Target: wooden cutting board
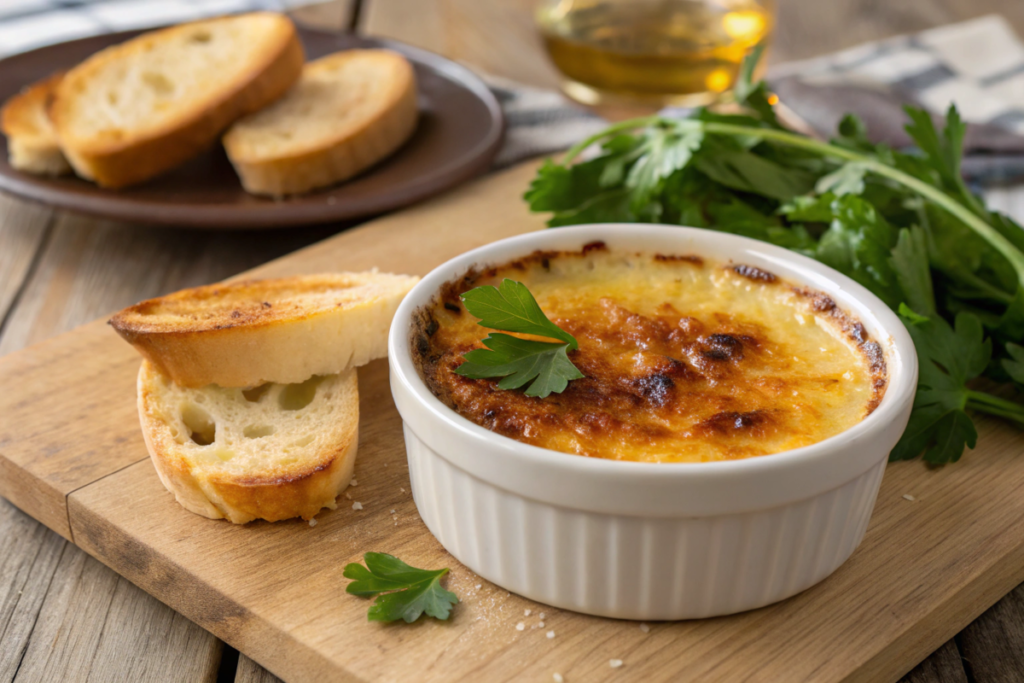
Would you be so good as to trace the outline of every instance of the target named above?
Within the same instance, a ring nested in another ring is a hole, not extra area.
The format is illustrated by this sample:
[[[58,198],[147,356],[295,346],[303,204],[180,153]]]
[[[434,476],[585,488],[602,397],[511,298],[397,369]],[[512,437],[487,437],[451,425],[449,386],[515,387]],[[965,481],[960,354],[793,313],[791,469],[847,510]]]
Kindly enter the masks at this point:
[[[978,447],[957,464],[931,471],[918,461],[889,466],[865,540],[849,561],[825,582],[788,601],[744,614],[700,621],[651,624],[648,632],[634,622],[588,617],[536,604],[481,580],[446,553],[420,521],[411,497],[400,425],[388,388],[385,360],[359,370],[362,420],[356,479],[336,511],[323,511],[314,527],[300,521],[237,526],[192,515],[178,506],[157,480],[137,427],[134,381],[139,357],[100,320],[0,360],[0,494],[127,578],[288,681],[551,681],[557,671],[568,681],[894,681],[1024,579],[1024,439],[1016,429],[983,419]],[[456,254],[491,241],[542,227],[541,218],[529,215],[519,197],[535,169],[531,163],[486,178],[419,207],[370,223],[246,274],[262,276],[371,268],[421,274]],[[449,621],[383,625],[366,622],[367,601],[345,594],[341,568],[367,551],[386,551],[422,568],[452,567],[448,586],[462,598]],[[622,668],[610,668],[609,659],[622,659]]]

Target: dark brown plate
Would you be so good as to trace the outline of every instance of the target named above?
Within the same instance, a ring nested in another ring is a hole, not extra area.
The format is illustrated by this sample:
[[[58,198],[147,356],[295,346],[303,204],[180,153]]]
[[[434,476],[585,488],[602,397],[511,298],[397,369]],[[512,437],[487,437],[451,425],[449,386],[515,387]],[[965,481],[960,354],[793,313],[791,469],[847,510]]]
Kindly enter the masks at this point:
[[[468,69],[432,53],[392,41],[299,28],[309,60],[348,48],[384,47],[404,54],[415,67],[419,97],[420,120],[413,136],[397,153],[350,181],[312,193],[278,201],[245,194],[220,145],[182,167],[138,187],[109,191],[76,177],[48,178],[21,173],[8,165],[6,140],[0,135],[0,189],[19,196],[61,208],[139,223],[158,223],[185,227],[268,228],[330,222],[376,214],[407,205],[457,184],[485,170],[497,153],[505,128],[499,104],[484,84]],[[5,100],[27,84],[74,65],[96,51],[140,34],[140,30],[93,37],[43,48],[0,61],[0,100]]]

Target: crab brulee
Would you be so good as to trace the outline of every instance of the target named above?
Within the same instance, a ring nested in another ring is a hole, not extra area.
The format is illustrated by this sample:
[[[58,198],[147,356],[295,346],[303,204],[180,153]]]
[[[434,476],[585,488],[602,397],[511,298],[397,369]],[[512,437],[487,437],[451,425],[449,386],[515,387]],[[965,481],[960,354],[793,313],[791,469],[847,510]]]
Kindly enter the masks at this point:
[[[886,366],[880,346],[869,338],[863,326],[822,293],[788,282],[765,270],[740,263],[715,262],[696,255],[622,252],[596,241],[577,252],[541,252],[484,270],[476,270],[445,284],[431,304],[418,312],[412,343],[418,367],[428,387],[443,402],[469,420],[502,435],[540,447],[583,456],[645,462],[701,462],[739,459],[783,452],[818,442],[856,425],[875,409],[887,388]],[[584,377],[570,380],[564,391],[539,398],[518,389],[499,389],[499,378],[472,379],[457,373],[466,353],[480,348],[489,331],[466,308],[460,295],[482,285],[497,285],[507,278],[525,284],[547,317],[579,343],[567,356]]]

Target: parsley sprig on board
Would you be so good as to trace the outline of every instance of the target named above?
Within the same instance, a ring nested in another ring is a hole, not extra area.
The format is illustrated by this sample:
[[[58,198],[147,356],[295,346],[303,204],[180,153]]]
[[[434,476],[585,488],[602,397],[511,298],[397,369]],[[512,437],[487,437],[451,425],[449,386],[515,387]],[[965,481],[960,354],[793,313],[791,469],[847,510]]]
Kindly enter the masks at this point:
[[[568,357],[568,352],[578,348],[577,340],[548,319],[526,285],[506,278],[499,287],[481,286],[467,292],[461,297],[469,313],[480,319],[479,325],[493,329],[534,335],[560,340],[556,342],[529,340],[502,333],[490,333],[482,342],[486,348],[473,350],[464,354],[465,361],[456,369],[456,373],[474,379],[502,377],[497,386],[502,390],[517,389],[529,384],[525,391],[527,396],[544,398],[553,393],[560,393],[565,390],[570,380],[585,377]]]
[[[953,106],[940,130],[926,111],[907,107],[907,129],[918,150],[902,151],[869,142],[863,122],[848,114],[829,143],[786,130],[776,118],[766,86],[751,80],[759,49],[745,62],[734,95],[742,113],[724,114],[702,108],[683,120],[653,116],[617,123],[571,148],[560,162],[546,161],[524,196],[533,211],[551,213],[550,227],[597,222],[654,222],[710,228],[763,240],[811,256],[841,271],[871,290],[902,317],[915,342],[922,371],[910,425],[890,458],[911,459],[923,455],[930,464],[957,461],[965,448],[975,446],[977,434],[970,412],[983,412],[1024,425],[1024,404],[979,390],[973,381],[980,377],[1024,387],[1024,230],[1009,217],[988,209],[963,181],[960,170],[962,141],[967,128]],[[599,144],[597,156],[577,162],[584,151]]]
[[[389,622],[401,619],[408,623],[416,621],[423,614],[442,620],[448,619],[452,606],[458,602],[457,596],[440,585],[440,579],[448,573],[450,569],[425,570],[412,567],[395,557],[384,553],[369,552],[364,555],[365,567],[357,563],[350,563],[344,568],[343,576],[355,580],[347,586],[346,591],[351,594],[366,597],[377,596],[368,613],[368,620]]]

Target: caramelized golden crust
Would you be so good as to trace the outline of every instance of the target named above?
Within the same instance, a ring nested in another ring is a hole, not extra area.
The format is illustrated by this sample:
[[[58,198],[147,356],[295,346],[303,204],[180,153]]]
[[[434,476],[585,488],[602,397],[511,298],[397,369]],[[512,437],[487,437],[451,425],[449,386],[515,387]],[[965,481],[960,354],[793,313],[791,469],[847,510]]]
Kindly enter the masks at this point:
[[[447,283],[432,305],[421,311],[414,341],[423,377],[435,395],[468,419],[501,434],[542,447],[594,457],[644,461],[702,461],[744,458],[789,450],[825,439],[859,422],[877,406],[886,388],[886,369],[880,347],[869,339],[862,326],[821,293],[790,285],[772,273],[745,264],[715,264],[695,256],[616,254],[594,243],[575,253],[542,252]],[[586,377],[571,382],[565,392],[542,399],[528,397],[521,391],[501,391],[492,379],[474,380],[455,374],[465,352],[477,347],[487,332],[464,308],[458,295],[478,285],[499,283],[506,276],[526,283],[552,321],[578,338],[580,348],[569,356]]]

